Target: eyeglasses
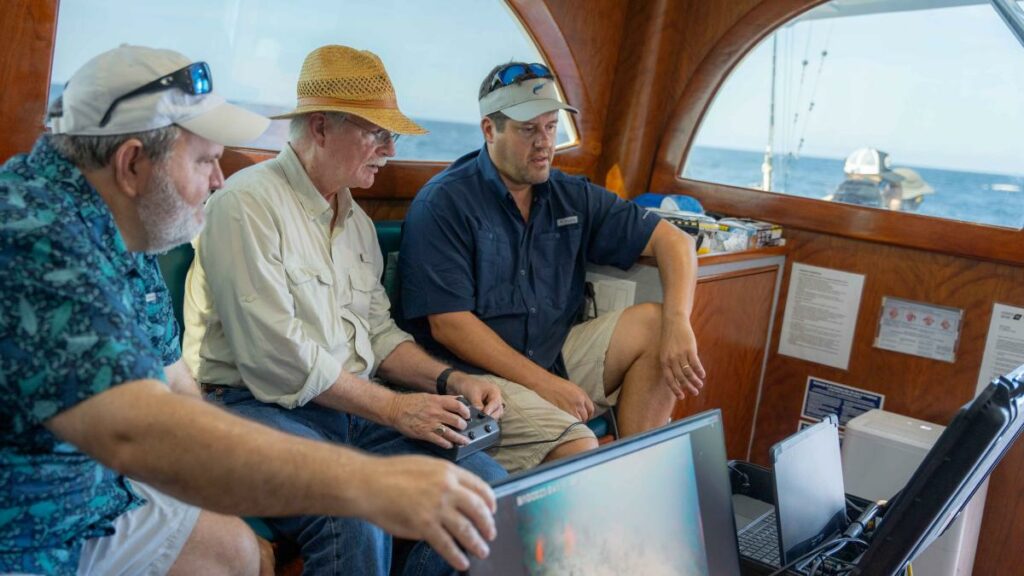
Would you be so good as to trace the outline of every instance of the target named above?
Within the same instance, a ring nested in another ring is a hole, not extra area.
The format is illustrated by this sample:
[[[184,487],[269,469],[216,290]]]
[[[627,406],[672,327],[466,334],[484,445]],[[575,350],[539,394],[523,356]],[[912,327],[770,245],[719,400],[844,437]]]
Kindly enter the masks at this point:
[[[508,86],[526,79],[537,78],[553,78],[551,71],[544,65],[536,63],[529,64],[510,64],[498,70],[494,75],[490,84],[489,91],[494,91],[497,87]]]
[[[401,134],[395,133],[379,127],[374,128],[369,126],[361,120],[354,120],[359,117],[350,114],[346,116],[346,120],[350,122],[365,132],[371,135],[374,139],[375,145],[380,146],[386,146],[389,142],[397,144]]]
[[[157,79],[116,98],[110,105],[99,124],[101,128],[106,126],[109,122],[116,106],[122,101],[136,96],[175,88],[179,88],[191,95],[202,95],[212,92],[212,76],[208,65],[204,62],[196,62],[167,75]]]

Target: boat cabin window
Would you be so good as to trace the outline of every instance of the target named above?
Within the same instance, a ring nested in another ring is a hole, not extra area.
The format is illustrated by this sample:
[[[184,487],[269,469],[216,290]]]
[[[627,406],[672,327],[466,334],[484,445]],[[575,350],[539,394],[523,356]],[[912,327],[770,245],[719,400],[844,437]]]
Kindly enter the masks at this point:
[[[158,3],[129,0],[62,0],[60,4],[49,100],[57,99],[70,75],[90,57],[123,43],[174,49],[211,65],[215,90],[232,102],[266,115],[290,111],[296,104],[295,87],[304,57],[316,47],[327,44],[341,44],[372,51],[381,57],[390,75],[403,110],[430,131],[430,135],[400,139],[396,146],[398,159],[451,161],[482,144],[477,96],[481,80],[494,65],[512,60],[544,62],[542,55],[513,12],[500,0],[433,0],[413,2],[390,0],[277,2],[262,0],[180,0]],[[288,121],[277,121],[252,147],[278,151],[287,140]],[[564,112],[559,125],[559,147],[572,146],[576,141],[576,131]]]
[[[999,3],[979,0],[833,0],[802,14],[762,40],[730,74],[705,115],[682,169],[683,178],[803,197],[1016,229],[1024,228],[1024,149],[1019,142],[1024,130],[1024,37],[1015,36],[1013,26],[1024,20],[1020,1]]]

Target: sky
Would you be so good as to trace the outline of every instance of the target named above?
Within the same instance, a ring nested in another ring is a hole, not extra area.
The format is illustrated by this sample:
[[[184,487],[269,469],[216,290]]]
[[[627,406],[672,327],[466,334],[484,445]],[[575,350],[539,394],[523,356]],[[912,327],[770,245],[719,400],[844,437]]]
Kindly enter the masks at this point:
[[[796,152],[803,137],[802,155],[842,158],[858,147],[876,147],[889,153],[895,164],[1024,175],[1024,49],[988,4],[973,6],[813,20],[788,25],[778,33],[775,152]],[[476,95],[481,78],[497,63],[515,59],[540,62],[541,56],[508,8],[498,0],[180,0],[142,3],[137,0],[61,0],[52,80],[61,84],[90,57],[124,42],[175,49],[212,66],[216,91],[233,100],[292,108],[298,71],[306,54],[317,46],[333,42],[371,50],[381,56],[397,89],[401,109],[416,118],[478,123]],[[772,62],[770,37],[740,64],[718,95],[699,132],[696,144],[762,151],[766,145]]]
[[[91,57],[123,43],[175,49],[194,59],[207,61],[211,65],[216,91],[232,100],[275,105],[290,109],[295,105],[295,86],[304,57],[316,47],[326,44],[342,44],[373,51],[381,57],[396,88],[401,109],[413,117],[478,123],[477,95],[481,80],[494,65],[511,60],[541,61],[541,56],[503,2],[483,0],[177,0],[170,2],[141,2],[137,0],[61,0],[52,80],[60,84]]]
[[[981,5],[812,20],[794,23],[778,31],[774,152],[796,152],[803,137],[802,155],[843,159],[856,148],[871,147],[887,151],[895,164],[1024,175],[1024,48],[987,2]],[[739,64],[718,94],[697,136],[696,144],[763,151],[767,143],[772,71],[772,39],[771,35]]]

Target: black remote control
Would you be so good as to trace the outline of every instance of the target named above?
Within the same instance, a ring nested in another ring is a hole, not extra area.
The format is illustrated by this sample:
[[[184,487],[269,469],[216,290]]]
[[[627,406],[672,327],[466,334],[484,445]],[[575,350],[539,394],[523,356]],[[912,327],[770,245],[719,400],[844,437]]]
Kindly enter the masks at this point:
[[[455,445],[451,448],[445,449],[433,443],[424,441],[425,445],[438,455],[454,462],[458,461],[470,455],[493,446],[499,442],[501,433],[499,424],[495,419],[474,407],[463,397],[459,395],[458,400],[468,407],[471,415],[467,422],[467,427],[463,430],[458,432],[471,440],[467,445]]]

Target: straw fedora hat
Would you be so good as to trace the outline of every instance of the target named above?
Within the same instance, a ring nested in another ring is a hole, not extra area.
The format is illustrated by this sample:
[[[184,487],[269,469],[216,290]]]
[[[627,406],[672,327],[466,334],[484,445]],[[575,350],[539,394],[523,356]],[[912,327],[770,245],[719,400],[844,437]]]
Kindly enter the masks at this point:
[[[297,85],[297,106],[292,112],[271,117],[275,119],[286,119],[310,112],[342,112],[356,115],[392,132],[403,134],[427,134],[426,130],[407,117],[399,110],[394,88],[380,58],[370,51],[361,51],[338,45],[328,45],[316,49],[307,56],[303,64]]]

